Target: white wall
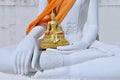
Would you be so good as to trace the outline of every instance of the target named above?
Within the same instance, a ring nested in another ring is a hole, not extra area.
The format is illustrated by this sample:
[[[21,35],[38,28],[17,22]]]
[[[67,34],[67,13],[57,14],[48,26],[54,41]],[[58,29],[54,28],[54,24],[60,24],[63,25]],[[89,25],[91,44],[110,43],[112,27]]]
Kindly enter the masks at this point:
[[[99,0],[100,4],[99,2],[99,23],[100,29],[99,29],[100,31],[99,36],[100,34],[100,39],[101,41],[109,43],[114,44],[120,45],[120,0]]]
[[[2,0],[4,1],[0,1],[0,47],[1,47],[5,46],[19,43],[25,36],[25,30],[30,22],[37,16],[38,12],[38,7],[37,9],[38,5],[36,1],[35,3],[35,0],[10,0],[12,1],[8,0]]]
[[[25,36],[25,30],[29,23],[37,16],[38,9],[38,5],[37,1],[39,0],[1,0],[0,3],[0,47],[1,47],[5,46],[19,43]],[[101,41],[114,44],[120,44],[120,34],[119,36],[120,30],[120,14],[120,8],[119,3],[120,5],[120,0],[99,0],[99,18],[100,32],[99,30],[100,39]]]

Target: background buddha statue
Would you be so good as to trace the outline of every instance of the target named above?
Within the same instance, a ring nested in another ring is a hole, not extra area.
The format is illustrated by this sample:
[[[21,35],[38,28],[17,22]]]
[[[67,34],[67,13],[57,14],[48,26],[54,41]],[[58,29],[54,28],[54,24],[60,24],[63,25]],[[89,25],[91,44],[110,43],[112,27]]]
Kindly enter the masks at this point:
[[[63,31],[60,27],[60,24],[56,21],[55,17],[55,13],[52,11],[50,15],[51,19],[52,20],[48,22],[47,29],[45,33],[45,35],[42,42],[40,46],[42,48],[40,49],[53,48],[57,48],[59,46],[64,46],[69,44],[67,40],[65,40],[64,36],[64,32]]]

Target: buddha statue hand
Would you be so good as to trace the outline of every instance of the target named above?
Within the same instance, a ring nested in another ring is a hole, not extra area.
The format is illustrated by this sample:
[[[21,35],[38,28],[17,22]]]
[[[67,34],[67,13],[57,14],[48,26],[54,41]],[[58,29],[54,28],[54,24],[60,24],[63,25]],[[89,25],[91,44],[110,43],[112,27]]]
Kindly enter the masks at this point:
[[[23,39],[17,47],[15,51],[16,56],[15,57],[15,62],[14,67],[15,73],[25,75],[23,74],[28,74],[28,72],[30,72],[34,70],[34,72],[36,68],[39,68],[39,65],[37,65],[39,60],[40,55],[40,51],[38,47],[37,40],[37,38],[41,36],[41,34],[42,36],[45,30],[43,27],[38,27],[40,26],[36,27],[24,38],[26,39]]]
[[[61,46],[57,47],[58,50],[65,51],[72,51],[81,50],[85,49],[89,47],[89,44],[83,41],[76,41],[78,42],[74,42],[69,45],[65,46]]]

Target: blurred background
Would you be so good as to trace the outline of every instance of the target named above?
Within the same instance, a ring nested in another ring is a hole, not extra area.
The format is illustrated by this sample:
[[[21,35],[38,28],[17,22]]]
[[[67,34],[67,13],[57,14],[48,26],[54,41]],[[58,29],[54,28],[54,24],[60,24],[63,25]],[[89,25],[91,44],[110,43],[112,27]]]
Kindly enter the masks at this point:
[[[9,45],[18,44],[25,36],[25,30],[30,22],[38,15],[38,0],[0,0],[0,47],[8,46]],[[120,45],[120,0],[99,0],[99,33],[100,41],[101,41],[112,44]]]

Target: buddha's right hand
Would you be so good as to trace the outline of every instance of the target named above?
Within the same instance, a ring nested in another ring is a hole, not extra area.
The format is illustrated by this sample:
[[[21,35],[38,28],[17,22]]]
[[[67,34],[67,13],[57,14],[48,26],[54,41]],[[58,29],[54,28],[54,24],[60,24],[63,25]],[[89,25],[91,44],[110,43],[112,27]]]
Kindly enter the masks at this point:
[[[22,40],[17,47],[15,51],[16,56],[15,57],[15,62],[14,67],[15,73],[24,75],[25,74],[29,74],[27,73],[31,71],[31,69],[40,67],[39,66],[38,63],[40,55],[40,51],[38,46],[37,39],[38,37],[42,36],[45,30],[43,27],[36,27],[25,37],[26,38]]]

